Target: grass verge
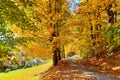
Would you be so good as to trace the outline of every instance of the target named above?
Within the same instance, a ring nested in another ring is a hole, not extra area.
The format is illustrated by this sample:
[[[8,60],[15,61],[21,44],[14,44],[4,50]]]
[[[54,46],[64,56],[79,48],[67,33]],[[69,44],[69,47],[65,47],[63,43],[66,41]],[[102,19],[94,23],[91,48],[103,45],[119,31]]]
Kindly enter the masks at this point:
[[[52,61],[51,59],[48,63],[40,65],[41,66],[37,66],[29,68],[24,69],[20,69],[6,73],[0,73],[0,80],[39,80],[40,73],[45,71],[49,69],[52,65]]]

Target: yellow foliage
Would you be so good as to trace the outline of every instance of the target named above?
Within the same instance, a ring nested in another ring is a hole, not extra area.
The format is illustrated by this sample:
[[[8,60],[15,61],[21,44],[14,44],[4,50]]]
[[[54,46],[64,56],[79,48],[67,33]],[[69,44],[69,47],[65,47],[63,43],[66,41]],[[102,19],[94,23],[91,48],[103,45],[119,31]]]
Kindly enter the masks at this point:
[[[34,44],[36,43],[32,44],[28,44],[27,47],[22,47],[23,52],[24,51],[29,55],[33,57],[43,57],[48,56],[49,58],[50,53],[48,53],[49,49],[45,48],[46,47],[41,46],[38,44]]]

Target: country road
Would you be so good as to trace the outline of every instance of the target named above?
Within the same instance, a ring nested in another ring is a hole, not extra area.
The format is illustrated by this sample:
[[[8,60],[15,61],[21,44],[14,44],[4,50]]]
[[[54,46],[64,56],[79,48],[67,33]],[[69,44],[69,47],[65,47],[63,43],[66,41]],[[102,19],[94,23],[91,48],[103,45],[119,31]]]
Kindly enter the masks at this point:
[[[88,68],[81,66],[80,66],[76,63],[72,61],[71,62],[71,66],[78,67],[81,72],[82,70],[83,74],[84,74],[91,77],[92,78],[96,80],[120,80],[120,78],[117,78],[113,76],[100,72],[98,72],[91,70]]]
[[[83,66],[78,65],[77,63],[71,60],[66,60],[59,62],[59,63],[56,67],[52,69],[50,73],[47,74],[49,75],[47,75],[42,79],[45,80],[120,80],[120,78],[117,78],[113,76],[100,72],[94,71],[95,70],[90,70],[90,69]]]

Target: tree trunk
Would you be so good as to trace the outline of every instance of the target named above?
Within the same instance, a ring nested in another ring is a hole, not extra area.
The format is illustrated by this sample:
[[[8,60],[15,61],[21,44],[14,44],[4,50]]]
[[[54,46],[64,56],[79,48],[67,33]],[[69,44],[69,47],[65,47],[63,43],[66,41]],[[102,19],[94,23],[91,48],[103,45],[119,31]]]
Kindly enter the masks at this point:
[[[60,59],[61,61],[61,52],[60,54],[61,50],[60,52],[60,46],[59,48],[60,44],[60,40],[55,40],[58,36],[59,38],[59,29],[58,31],[59,23],[61,21],[57,20],[55,24],[50,24],[50,27],[54,29],[54,31],[50,37],[52,38],[50,39],[53,46],[53,64],[55,67]],[[52,13],[56,14],[60,13],[60,7],[59,9],[60,3],[59,5],[60,1],[61,0],[52,0],[54,1],[48,0],[51,1],[49,3],[50,11],[50,15]],[[56,15],[54,16],[54,15],[50,18],[52,22],[53,20],[54,22],[53,17],[57,17]],[[51,6],[53,2],[54,6]],[[52,8],[53,8],[53,9],[52,10]],[[51,41],[51,39],[52,39],[52,40]]]
[[[58,61],[57,52],[57,50],[53,50],[53,64],[54,66],[57,65]]]
[[[114,24],[116,21],[116,12],[112,10],[111,11],[112,5],[111,3],[109,6],[108,4],[107,13],[109,17],[109,18],[108,22],[112,24]]]
[[[65,47],[63,45],[62,50],[62,58],[65,58]]]
[[[61,55],[60,48],[57,48],[58,56],[58,60],[61,60]]]
[[[96,40],[96,35],[94,33],[94,28],[92,24],[91,19],[89,19],[89,22],[91,34],[90,33],[91,37],[92,42],[93,40],[92,45],[96,45],[95,38]]]
[[[53,33],[50,33],[51,35],[50,35],[50,39],[49,39],[52,44],[53,47],[52,48],[53,51],[52,52],[53,53],[53,65],[55,66],[55,65],[57,65],[58,62],[58,58],[57,58],[57,48],[56,48],[57,43],[56,42],[54,42],[54,38],[58,36],[56,35],[56,31],[55,31],[55,25],[51,23],[50,23],[50,28],[53,28],[54,30]],[[53,13],[53,10],[52,10],[53,6],[52,6],[53,1],[52,0],[49,0],[49,14],[52,14]],[[51,21],[53,21],[53,18],[54,16],[51,16],[50,19]],[[54,43],[53,43],[54,42]]]

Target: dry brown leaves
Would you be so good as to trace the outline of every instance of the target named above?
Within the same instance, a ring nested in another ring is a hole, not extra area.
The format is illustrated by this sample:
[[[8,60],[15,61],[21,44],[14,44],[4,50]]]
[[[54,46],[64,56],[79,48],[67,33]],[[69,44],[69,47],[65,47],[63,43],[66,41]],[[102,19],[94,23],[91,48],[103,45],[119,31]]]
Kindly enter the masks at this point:
[[[93,70],[102,72],[113,75],[114,76],[119,77],[120,79],[120,54],[118,53],[113,53],[112,55],[106,56],[96,56],[96,55],[85,59],[83,60],[78,60],[78,64],[84,66],[88,67]]]

